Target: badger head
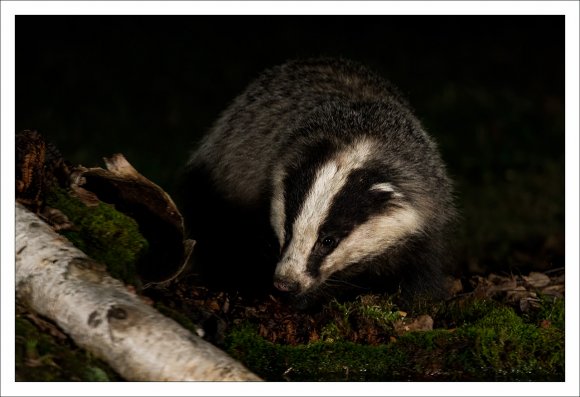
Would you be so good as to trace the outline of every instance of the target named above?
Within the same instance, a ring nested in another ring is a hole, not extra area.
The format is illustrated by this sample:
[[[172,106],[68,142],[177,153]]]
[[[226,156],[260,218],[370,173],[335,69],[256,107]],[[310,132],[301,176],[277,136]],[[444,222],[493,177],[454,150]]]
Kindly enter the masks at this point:
[[[337,281],[337,275],[359,270],[367,263],[380,256],[410,236],[421,231],[423,220],[420,212],[411,203],[401,187],[397,185],[396,178],[391,178],[380,159],[380,147],[370,139],[361,139],[339,149],[330,149],[331,144],[312,148],[309,155],[295,167],[279,168],[274,171],[273,196],[271,211],[271,221],[280,245],[281,255],[274,274],[274,285],[280,290],[298,297],[311,295],[324,286]]]

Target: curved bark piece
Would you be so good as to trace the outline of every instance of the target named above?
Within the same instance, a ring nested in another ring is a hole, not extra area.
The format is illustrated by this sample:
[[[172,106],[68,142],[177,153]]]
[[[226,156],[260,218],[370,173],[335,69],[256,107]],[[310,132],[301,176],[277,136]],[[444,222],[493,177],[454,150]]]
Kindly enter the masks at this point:
[[[162,315],[153,308],[145,304],[119,281],[109,276],[103,266],[88,257],[23,206],[17,202],[16,207],[16,285],[17,299],[38,313],[53,320],[79,345],[106,361],[125,379],[136,381],[214,381],[221,380],[240,381],[244,380],[255,381],[260,379],[224,352],[183,328],[174,321]]]
[[[187,263],[187,243],[184,243],[185,238],[183,217],[170,196],[162,188],[139,173],[126,159],[122,154],[115,154],[108,158],[103,158],[107,169],[78,167],[73,172],[71,177],[73,190],[80,196],[89,197],[89,192],[96,196],[101,201],[113,204],[117,210],[131,217],[137,221],[141,234],[147,239],[149,246],[147,256],[140,261],[137,271],[140,277],[146,282],[164,282],[177,276]]]

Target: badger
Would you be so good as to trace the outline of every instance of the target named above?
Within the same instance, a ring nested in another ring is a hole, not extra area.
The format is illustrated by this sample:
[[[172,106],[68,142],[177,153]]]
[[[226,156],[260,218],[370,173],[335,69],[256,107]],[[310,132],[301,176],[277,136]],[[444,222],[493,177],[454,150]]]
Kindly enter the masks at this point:
[[[448,256],[447,247],[451,226],[456,217],[452,186],[434,140],[428,135],[404,98],[393,85],[358,63],[341,59],[310,59],[291,61],[265,71],[225,110],[191,155],[185,178],[185,216],[208,274],[234,285],[260,280],[291,297],[298,306],[306,306],[325,297],[337,296],[348,290],[396,289],[411,298],[440,292]]]

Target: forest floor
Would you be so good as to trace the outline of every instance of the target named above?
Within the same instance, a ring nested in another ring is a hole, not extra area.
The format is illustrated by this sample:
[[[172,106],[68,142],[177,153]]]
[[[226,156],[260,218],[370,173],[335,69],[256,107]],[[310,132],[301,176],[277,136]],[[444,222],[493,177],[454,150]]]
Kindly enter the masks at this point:
[[[427,381],[564,380],[564,288],[565,274],[563,268],[542,273],[533,271],[527,275],[503,275],[473,276],[466,280],[450,279],[450,299],[441,302],[422,302],[411,308],[397,305],[395,296],[368,294],[349,301],[334,300],[313,311],[297,311],[271,294],[267,298],[249,300],[241,296],[225,292],[213,292],[205,288],[193,288],[186,283],[178,283],[171,289],[150,294],[159,310],[173,317],[187,327],[192,322],[203,327],[206,339],[221,347],[267,381]]]
[[[544,273],[534,272],[527,275],[503,275],[473,276],[466,280],[455,279],[450,285],[454,296],[447,301],[426,303],[411,309],[397,306],[395,298],[385,295],[362,295],[351,301],[333,300],[315,311],[297,311],[270,294],[265,299],[249,298],[233,293],[192,286],[186,278],[176,281],[170,287],[150,289],[144,292],[143,298],[162,312],[226,351],[264,379],[273,381],[564,381],[564,269],[555,269]],[[21,309],[17,315],[16,347],[17,351],[16,374],[19,381],[118,381],[123,380],[105,364],[80,348],[52,322]]]

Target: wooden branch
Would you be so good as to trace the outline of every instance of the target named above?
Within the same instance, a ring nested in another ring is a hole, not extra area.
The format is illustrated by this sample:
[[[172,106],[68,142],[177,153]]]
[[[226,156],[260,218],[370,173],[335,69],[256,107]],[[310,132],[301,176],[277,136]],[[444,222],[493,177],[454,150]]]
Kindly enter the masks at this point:
[[[106,361],[125,379],[137,381],[220,380],[240,381],[245,380],[256,381],[260,379],[225,353],[182,327],[144,303],[121,283],[107,274],[104,266],[89,258],[18,202],[16,208],[16,289],[18,301],[40,314],[54,321],[79,345]]]

